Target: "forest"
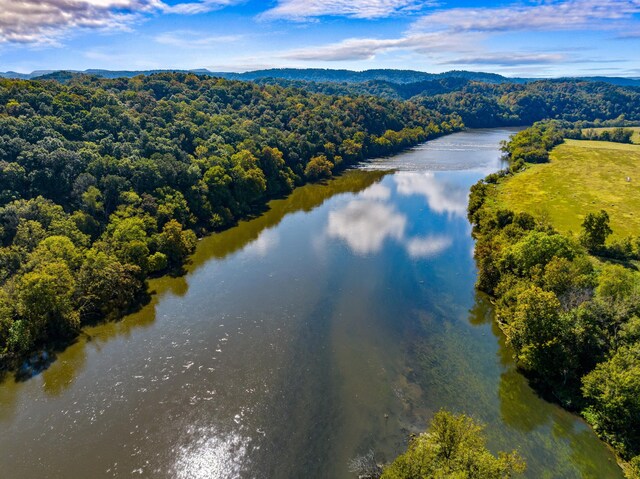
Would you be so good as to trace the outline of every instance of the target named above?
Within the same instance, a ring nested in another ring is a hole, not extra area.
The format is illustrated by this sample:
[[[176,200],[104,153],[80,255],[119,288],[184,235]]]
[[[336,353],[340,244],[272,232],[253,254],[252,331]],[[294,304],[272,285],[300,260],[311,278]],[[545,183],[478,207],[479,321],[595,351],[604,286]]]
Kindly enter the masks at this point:
[[[336,95],[371,95],[391,99],[408,100],[443,113],[455,113],[459,115],[467,127],[475,128],[531,125],[540,120],[553,119],[575,122],[597,122],[618,119],[622,126],[627,121],[638,121],[640,117],[640,88],[632,86],[621,86],[608,83],[577,80],[542,80],[519,83],[478,81],[464,76],[452,76],[407,83],[399,83],[381,80],[371,80],[359,83],[311,82],[275,78],[257,79],[260,84],[276,84],[306,89],[315,92]]]
[[[80,76],[65,84],[52,81],[0,80],[0,366],[13,369],[34,351],[68,344],[85,324],[120,317],[145,300],[145,281],[149,276],[178,271],[195,246],[198,236],[231,226],[238,220],[259,213],[268,199],[286,195],[297,185],[326,178],[344,167],[370,157],[387,154],[463,127],[459,115],[438,113],[416,104],[372,97],[340,97],[309,93],[303,90],[225,80],[186,74],[160,74],[151,76],[111,80]]]
[[[35,350],[68,343],[85,323],[120,317],[144,301],[146,277],[178,271],[194,247],[198,236],[229,227],[238,220],[258,213],[270,198],[284,196],[303,183],[325,179],[342,168],[368,158],[385,155],[464,127],[524,124],[546,117],[586,120],[585,125],[622,124],[640,117],[637,89],[601,83],[544,81],[524,84],[479,83],[460,76],[406,84],[382,82],[346,84],[264,80],[252,83],[184,73],[160,73],[152,75],[112,79],[73,74],[54,80],[0,80],[0,366],[11,369]],[[546,153],[532,148],[524,162]]]
[[[610,217],[605,210],[585,214],[580,233],[576,235],[562,234],[544,217],[497,207],[494,201],[497,187],[533,164],[548,161],[550,149],[578,130],[564,128],[561,122],[543,122],[517,134],[503,147],[510,160],[510,169],[487,177],[472,188],[468,212],[476,240],[475,257],[479,268],[477,286],[495,299],[497,318],[509,344],[513,347],[518,367],[526,374],[541,393],[571,410],[580,412],[600,436],[610,444],[627,463],[625,471],[630,478],[640,478],[640,275],[637,270],[637,262],[640,258],[640,236],[611,239]],[[630,131],[618,130],[614,134],[619,141],[626,139]]]

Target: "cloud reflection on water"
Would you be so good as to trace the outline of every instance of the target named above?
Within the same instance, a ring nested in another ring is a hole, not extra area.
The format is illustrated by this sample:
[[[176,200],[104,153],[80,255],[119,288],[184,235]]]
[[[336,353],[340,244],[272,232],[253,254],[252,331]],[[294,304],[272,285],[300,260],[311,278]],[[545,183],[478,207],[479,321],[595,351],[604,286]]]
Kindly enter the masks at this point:
[[[250,254],[260,257],[264,257],[278,245],[280,241],[279,233],[274,229],[266,229],[260,234],[258,238],[245,247],[245,251]]]
[[[414,258],[427,258],[436,256],[450,247],[453,243],[452,238],[445,236],[432,236],[434,235],[421,238],[412,238],[407,240],[405,244],[409,255]]]
[[[436,256],[450,247],[453,243],[453,238],[445,235],[428,235],[421,237],[406,236],[408,217],[397,209],[396,205],[391,202],[392,190],[383,184],[375,184],[365,190],[342,208],[329,213],[326,232],[329,237],[343,240],[355,254],[364,255],[380,252],[386,239],[392,239],[401,244],[412,258],[428,258]],[[466,211],[466,194],[460,195],[455,189],[453,194],[446,197],[448,190],[446,185],[439,184],[431,174],[405,173],[395,173],[394,178],[397,192],[402,195],[420,194],[426,196],[431,210],[437,213],[452,213],[456,215]],[[462,210],[457,203],[462,200]]]
[[[405,196],[420,195],[426,198],[429,208],[436,213],[447,213],[456,216],[465,217],[468,199],[468,193],[466,188],[455,184],[440,182],[433,172],[413,173],[415,172],[399,172],[392,176],[397,186],[397,192],[401,195]]]
[[[329,237],[339,238],[345,241],[355,253],[363,255],[380,251],[384,242],[388,238],[393,238],[399,240],[403,238],[407,220],[406,215],[399,213],[394,207],[378,201],[356,199],[348,203],[343,209],[329,212],[327,231]]]
[[[360,195],[361,198],[383,200],[388,200],[391,196],[391,189],[379,183],[377,183],[364,190]]]

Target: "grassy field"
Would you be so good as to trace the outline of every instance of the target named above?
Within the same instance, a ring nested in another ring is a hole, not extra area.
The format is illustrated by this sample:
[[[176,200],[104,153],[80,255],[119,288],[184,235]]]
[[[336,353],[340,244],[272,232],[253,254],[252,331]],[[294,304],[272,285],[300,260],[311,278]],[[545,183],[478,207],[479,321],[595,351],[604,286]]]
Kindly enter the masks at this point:
[[[624,127],[624,129],[629,129],[634,131],[634,133],[631,139],[634,144],[640,144],[640,126],[636,126],[638,127]],[[614,128],[608,127],[604,127],[600,128],[586,128],[582,130],[583,132],[587,130],[593,130],[598,131],[611,130]]]
[[[605,209],[610,216],[614,237],[640,236],[640,145],[633,145],[594,141],[567,140],[552,151],[550,163],[527,166],[527,170],[519,173],[499,184],[497,193],[491,200],[496,208],[507,208],[517,211],[527,211],[534,214],[546,216],[559,231],[579,233],[585,214]]]

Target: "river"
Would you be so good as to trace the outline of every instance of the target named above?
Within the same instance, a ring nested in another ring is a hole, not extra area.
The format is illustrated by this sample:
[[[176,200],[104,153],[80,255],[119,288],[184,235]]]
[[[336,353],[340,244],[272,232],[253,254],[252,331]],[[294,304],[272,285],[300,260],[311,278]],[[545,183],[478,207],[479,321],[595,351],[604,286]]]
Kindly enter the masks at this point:
[[[409,434],[423,431],[434,412],[443,407],[470,414],[485,423],[492,450],[517,448],[528,463],[527,478],[622,478],[612,453],[579,418],[538,398],[514,367],[510,352],[493,322],[490,302],[474,290],[473,242],[466,216],[467,189],[478,179],[501,167],[499,144],[513,129],[469,130],[440,138],[391,158],[372,161],[329,182],[298,188],[286,199],[272,201],[263,215],[201,240],[184,277],[151,280],[152,302],[119,322],[89,328],[42,373],[24,382],[8,379],[0,385],[0,476],[13,479],[142,477],[165,478],[351,478],[347,465],[352,458],[373,450],[379,460],[390,460],[404,448]]]

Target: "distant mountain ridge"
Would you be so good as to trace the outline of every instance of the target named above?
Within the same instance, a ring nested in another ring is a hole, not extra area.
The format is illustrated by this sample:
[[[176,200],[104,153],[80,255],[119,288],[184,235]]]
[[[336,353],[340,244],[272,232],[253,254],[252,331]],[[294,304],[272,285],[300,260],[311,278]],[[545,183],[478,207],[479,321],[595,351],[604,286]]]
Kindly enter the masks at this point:
[[[361,71],[355,71],[340,69],[321,69],[313,68],[305,69],[283,68],[251,71],[242,73],[228,72],[216,72],[205,69],[185,70],[174,69],[156,70],[113,70],[90,69],[82,71],[66,70],[38,70],[28,74],[13,72],[0,72],[0,77],[22,79],[48,79],[62,81],[66,81],[76,75],[84,74],[107,78],[133,77],[135,76],[169,72],[192,73],[229,79],[251,81],[270,78],[297,81],[345,83],[360,83],[370,81],[383,81],[399,84],[407,84],[451,78],[495,84],[506,83],[526,83],[544,79],[534,78],[508,77],[493,73],[457,70],[441,73],[430,73],[412,70],[377,69]],[[595,76],[591,77],[579,77],[547,78],[551,80],[576,80],[607,83],[622,86],[629,86],[640,87],[640,78]]]

